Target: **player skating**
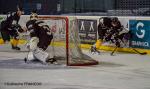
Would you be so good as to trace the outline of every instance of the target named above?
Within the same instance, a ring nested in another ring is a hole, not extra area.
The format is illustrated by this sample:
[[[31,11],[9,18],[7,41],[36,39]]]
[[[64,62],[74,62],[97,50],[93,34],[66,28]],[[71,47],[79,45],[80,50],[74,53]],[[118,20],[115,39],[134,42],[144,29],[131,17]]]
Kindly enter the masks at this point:
[[[123,27],[120,22],[118,18],[116,17],[103,17],[99,19],[101,20],[100,21],[98,27],[98,32],[99,38],[96,43],[92,46],[91,47],[91,52],[95,52],[93,53],[97,52],[100,53],[97,49],[101,46],[103,42],[110,42],[114,44],[115,44],[116,47],[115,48],[111,53],[112,56],[113,54],[117,49],[117,48],[122,47],[124,47],[128,42],[130,38],[131,40],[133,33],[132,35],[131,31],[128,30]],[[132,47],[133,51],[134,51],[139,54],[144,55],[148,53],[145,52],[140,52],[137,50],[133,48]]]
[[[43,63],[56,63],[56,60],[55,60],[53,55],[46,52],[47,49],[53,38],[53,34],[52,34],[51,30],[47,24],[46,26],[46,23],[40,20],[38,20],[38,15],[34,12],[32,12],[31,16],[30,14],[30,19],[26,24],[27,29],[30,33],[30,37],[31,37],[29,41],[27,46],[29,50],[29,52],[26,58],[25,57],[25,62],[32,60],[38,60],[42,62]]]
[[[102,19],[101,17],[99,22],[98,29],[98,34],[99,38],[96,43],[92,46],[91,47],[91,52],[96,52],[100,53],[97,49],[101,46],[103,42],[109,42],[113,43],[118,47],[120,47],[120,41],[122,41],[124,34],[123,29],[123,27],[117,17],[103,17]],[[125,33],[128,32],[127,30]],[[121,33],[122,31],[123,33]]]
[[[0,29],[3,41],[5,42],[3,43],[10,42],[11,37],[12,39],[12,43],[11,41],[12,49],[16,50],[20,50],[20,48],[18,46],[19,37],[19,33],[17,32],[23,32],[23,30],[19,24],[18,23],[20,19],[20,17],[23,13],[22,8],[17,7],[17,11],[16,12],[12,12],[11,14],[11,11],[8,15],[7,13],[7,18],[3,21],[1,23],[1,29]]]

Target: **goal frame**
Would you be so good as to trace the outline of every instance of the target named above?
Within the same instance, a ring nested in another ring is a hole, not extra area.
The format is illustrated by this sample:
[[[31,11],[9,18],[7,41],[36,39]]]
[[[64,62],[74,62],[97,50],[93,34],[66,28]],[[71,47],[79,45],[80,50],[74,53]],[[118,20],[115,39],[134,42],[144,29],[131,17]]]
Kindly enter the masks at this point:
[[[66,32],[65,37],[66,35],[65,40],[66,40],[65,44],[66,42],[65,48],[66,46],[66,55],[65,53],[66,57],[66,65],[69,66],[84,66],[93,65],[97,65],[98,63],[99,62],[95,60],[94,62],[84,63],[79,63],[73,64],[75,63],[70,63],[71,58],[70,60],[69,55],[70,55],[69,52],[69,17],[67,16],[39,16],[39,19],[44,20],[50,20],[48,19],[54,20],[58,20],[62,19],[65,20],[66,23],[64,24],[66,25],[65,28]]]

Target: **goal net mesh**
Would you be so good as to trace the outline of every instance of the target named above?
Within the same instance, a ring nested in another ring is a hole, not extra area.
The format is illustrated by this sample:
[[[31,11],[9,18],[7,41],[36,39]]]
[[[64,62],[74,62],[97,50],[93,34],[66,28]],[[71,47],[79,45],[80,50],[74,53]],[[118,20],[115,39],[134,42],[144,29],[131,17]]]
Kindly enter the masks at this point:
[[[69,20],[68,17],[39,17],[43,20],[49,25],[54,34],[53,34],[54,36],[52,41],[50,45],[50,51],[49,49],[50,54],[53,54],[58,62],[69,65],[73,66],[88,65],[93,65],[98,64],[98,62],[94,60],[90,57],[84,54],[83,53],[80,46],[80,41],[78,29],[78,23],[76,18],[74,17],[69,17]]]

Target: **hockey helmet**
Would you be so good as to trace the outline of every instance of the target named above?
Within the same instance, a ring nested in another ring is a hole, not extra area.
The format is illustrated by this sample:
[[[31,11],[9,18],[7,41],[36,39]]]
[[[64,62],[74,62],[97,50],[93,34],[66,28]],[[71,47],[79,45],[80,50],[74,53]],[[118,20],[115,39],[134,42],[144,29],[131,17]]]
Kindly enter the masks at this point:
[[[23,8],[22,7],[17,5],[17,11],[16,11],[19,16],[22,16],[20,15],[24,14]]]
[[[37,20],[38,18],[38,17],[37,13],[33,13],[33,11],[30,16],[30,20],[35,20],[33,19]]]
[[[113,17],[112,20],[112,22],[118,22],[119,21],[117,17]]]

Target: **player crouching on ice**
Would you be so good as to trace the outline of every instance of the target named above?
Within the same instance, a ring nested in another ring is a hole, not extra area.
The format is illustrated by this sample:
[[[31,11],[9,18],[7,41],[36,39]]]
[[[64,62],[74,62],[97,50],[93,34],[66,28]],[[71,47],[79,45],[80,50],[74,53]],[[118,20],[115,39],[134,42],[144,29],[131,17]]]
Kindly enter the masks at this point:
[[[27,47],[29,50],[29,52],[27,56],[24,60],[25,62],[34,60],[38,60],[45,64],[45,63],[49,63],[54,64],[52,63],[57,63],[52,54],[47,53],[46,50],[51,42],[53,38],[53,34],[52,34],[51,30],[47,24],[46,26],[46,23],[40,20],[38,20],[38,15],[34,12],[32,12],[31,16],[30,14],[30,19],[26,24],[27,30],[29,31],[30,35],[30,39],[27,45]]]

